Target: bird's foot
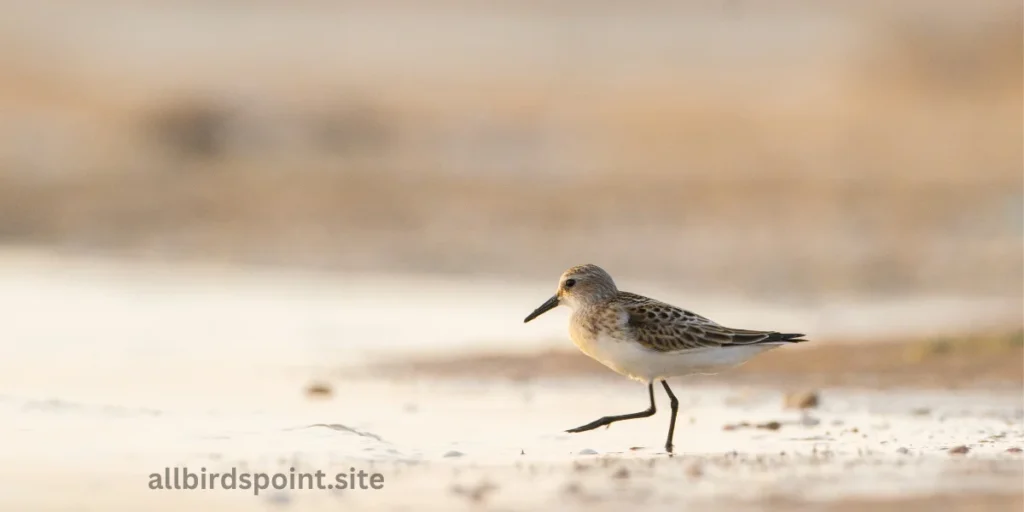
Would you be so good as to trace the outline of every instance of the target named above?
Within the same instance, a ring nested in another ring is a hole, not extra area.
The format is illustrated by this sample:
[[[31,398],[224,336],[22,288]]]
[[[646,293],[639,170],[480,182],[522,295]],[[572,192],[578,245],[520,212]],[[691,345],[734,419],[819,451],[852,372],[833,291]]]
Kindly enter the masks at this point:
[[[565,432],[568,433],[578,433],[588,431],[593,429],[595,427],[590,427],[589,425],[585,425],[583,426],[582,426],[566,430]]]
[[[585,425],[566,430],[567,433],[578,433],[593,430],[603,426],[609,427],[613,421],[609,421],[609,418],[601,418]]]

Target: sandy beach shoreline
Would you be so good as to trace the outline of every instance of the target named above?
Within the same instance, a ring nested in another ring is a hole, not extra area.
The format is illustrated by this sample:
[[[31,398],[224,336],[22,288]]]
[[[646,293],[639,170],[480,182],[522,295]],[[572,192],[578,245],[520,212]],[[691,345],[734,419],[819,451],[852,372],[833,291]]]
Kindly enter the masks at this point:
[[[106,265],[79,259],[11,260],[0,267],[0,299],[9,317],[0,326],[0,459],[0,507],[15,510],[177,510],[200,507],[228,510],[528,510],[556,506],[561,510],[616,510],[639,503],[652,511],[702,506],[723,510],[851,510],[869,503],[883,510],[930,510],[939,502],[962,508],[1015,506],[1022,498],[1024,431],[1020,371],[1007,362],[1020,358],[1020,332],[1010,329],[944,337],[922,336],[903,344],[894,339],[858,344],[826,338],[818,345],[782,352],[715,378],[680,382],[681,414],[674,458],[661,453],[666,415],[579,435],[564,434],[565,429],[605,414],[627,412],[642,406],[642,389],[572,352],[559,320],[522,329],[522,305],[535,301],[533,287],[509,287],[513,300],[465,302],[488,282],[461,284],[423,278],[416,294],[400,294],[399,280],[193,269],[182,266]],[[172,467],[206,468],[210,471],[288,472],[291,468],[335,474],[355,468],[382,473],[386,485],[381,491],[272,490],[258,496],[239,490],[149,490],[148,475]],[[398,311],[428,322],[424,337],[412,337],[415,325],[404,325],[389,339],[381,328]],[[804,412],[784,407],[787,390],[813,389],[821,400]],[[766,314],[755,307],[733,311],[754,318]]]
[[[639,502],[654,510],[676,510],[681,506],[712,506],[724,510],[848,510],[869,503],[923,511],[948,498],[964,507],[1015,504],[1022,499],[1024,420],[1019,393],[982,391],[905,391],[821,390],[819,406],[803,412],[783,408],[783,392],[758,386],[686,386],[677,390],[683,403],[676,457],[660,454],[665,415],[579,436],[561,430],[605,412],[635,409],[643,391],[634,384],[581,378],[524,382],[423,380],[418,382],[336,381],[331,396],[304,397],[293,381],[272,374],[259,377],[276,385],[247,401],[232,400],[233,390],[198,395],[198,389],[183,385],[177,392],[194,398],[185,402],[152,396],[149,408],[111,405],[100,400],[27,400],[8,395],[0,403],[1,433],[12,445],[2,456],[7,488],[0,499],[5,508],[123,510],[143,506],[163,511],[203,505],[228,510],[266,509],[327,510],[342,506],[351,510],[529,510],[554,504],[565,510],[612,510]],[[329,475],[354,469],[383,474],[385,485],[380,491],[343,491],[314,489],[271,489],[258,495],[246,490],[149,490],[149,475],[171,466],[194,470],[259,472],[322,471]],[[203,377],[192,386],[208,389]],[[61,493],[45,492],[59,484]]]

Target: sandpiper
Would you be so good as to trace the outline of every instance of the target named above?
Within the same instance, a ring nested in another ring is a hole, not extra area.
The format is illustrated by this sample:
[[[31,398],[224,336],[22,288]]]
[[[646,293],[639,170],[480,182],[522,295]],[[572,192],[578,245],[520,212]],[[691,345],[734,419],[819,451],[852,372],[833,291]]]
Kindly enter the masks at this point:
[[[588,431],[623,420],[649,417],[656,414],[653,383],[659,379],[669,398],[672,413],[665,448],[670,455],[673,450],[673,436],[679,402],[666,381],[670,377],[714,373],[742,364],[757,354],[783,345],[805,341],[802,334],[728,328],[694,313],[651,298],[619,290],[610,275],[593,263],[571,267],[562,274],[555,294],[524,319],[525,323],[562,304],[572,309],[569,328],[572,341],[582,352],[620,374],[647,384],[650,406],[642,412],[604,417],[566,432],[573,433]]]

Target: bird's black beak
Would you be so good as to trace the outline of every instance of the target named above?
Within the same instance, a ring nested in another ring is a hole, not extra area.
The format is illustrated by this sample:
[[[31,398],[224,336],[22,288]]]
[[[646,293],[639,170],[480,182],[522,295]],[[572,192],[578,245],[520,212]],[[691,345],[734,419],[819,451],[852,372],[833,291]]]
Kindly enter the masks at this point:
[[[529,322],[534,319],[546,312],[558,306],[559,304],[559,299],[557,295],[554,295],[535,310],[524,319],[524,323]]]

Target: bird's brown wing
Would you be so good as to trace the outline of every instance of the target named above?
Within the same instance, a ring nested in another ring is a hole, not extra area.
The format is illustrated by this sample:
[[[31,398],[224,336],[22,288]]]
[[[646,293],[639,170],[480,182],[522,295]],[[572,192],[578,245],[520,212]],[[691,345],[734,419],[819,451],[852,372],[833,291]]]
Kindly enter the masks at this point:
[[[646,348],[661,352],[669,352],[714,347],[745,345],[774,342],[795,342],[802,341],[802,334],[785,334],[774,331],[763,331],[727,328],[709,319],[694,313],[651,298],[620,291],[617,301],[627,315],[627,328],[632,331],[634,339]]]

